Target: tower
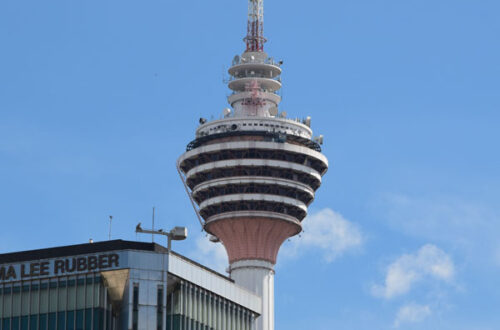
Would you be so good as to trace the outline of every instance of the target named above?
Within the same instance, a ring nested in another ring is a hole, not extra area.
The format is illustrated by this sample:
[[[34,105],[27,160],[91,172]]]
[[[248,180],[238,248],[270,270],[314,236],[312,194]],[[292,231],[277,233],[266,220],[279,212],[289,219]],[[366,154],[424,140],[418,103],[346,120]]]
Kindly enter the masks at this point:
[[[321,151],[322,137],[313,138],[310,117],[300,120],[288,119],[285,112],[279,112],[278,108],[281,98],[278,92],[281,87],[281,62],[276,62],[264,52],[263,46],[266,41],[263,35],[263,0],[248,0],[248,23],[245,52],[240,56],[235,56],[228,71],[230,77],[228,86],[233,92],[227,99],[231,107],[224,110],[222,119],[211,121],[200,118],[200,125],[196,131],[196,138],[188,144],[186,152],[178,159],[177,166],[205,231],[221,241],[225,247],[229,258],[231,278],[238,284],[260,295],[263,303],[262,314],[257,321],[257,330],[274,330],[274,267],[280,246],[288,238],[300,233],[302,229],[301,223],[328,167],[328,161]]]

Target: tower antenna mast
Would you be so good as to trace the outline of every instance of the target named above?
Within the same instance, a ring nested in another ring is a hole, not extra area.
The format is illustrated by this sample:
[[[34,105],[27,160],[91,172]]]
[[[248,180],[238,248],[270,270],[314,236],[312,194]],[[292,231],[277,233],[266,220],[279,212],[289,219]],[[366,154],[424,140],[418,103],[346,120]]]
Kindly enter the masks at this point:
[[[264,21],[263,8],[263,0],[248,0],[248,15],[247,32],[247,36],[243,39],[246,43],[246,52],[262,52],[264,44],[267,40],[263,37],[263,25]]]

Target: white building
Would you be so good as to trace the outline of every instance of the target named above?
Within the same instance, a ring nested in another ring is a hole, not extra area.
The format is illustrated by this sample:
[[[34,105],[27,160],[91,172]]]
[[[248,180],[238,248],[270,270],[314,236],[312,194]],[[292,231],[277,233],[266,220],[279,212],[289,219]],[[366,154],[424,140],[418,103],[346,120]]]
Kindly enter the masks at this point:
[[[261,313],[261,297],[237,285],[231,279],[167,249],[157,244],[118,240],[4,254],[0,254],[0,330],[126,330],[182,330],[193,329],[249,330],[254,329],[255,320]]]

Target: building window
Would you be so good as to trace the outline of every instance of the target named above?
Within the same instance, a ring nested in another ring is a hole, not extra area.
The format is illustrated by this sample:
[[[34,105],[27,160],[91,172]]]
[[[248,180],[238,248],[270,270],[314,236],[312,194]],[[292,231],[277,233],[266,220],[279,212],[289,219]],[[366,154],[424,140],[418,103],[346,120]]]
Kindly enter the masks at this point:
[[[76,312],[68,310],[66,316],[66,325],[65,329],[68,330],[74,330],[75,328],[74,326],[75,322],[74,317]]]
[[[47,328],[47,314],[44,313],[39,315],[39,330],[46,330]]]
[[[163,308],[164,310],[163,301],[163,286],[159,285],[161,286],[158,286],[157,295],[157,330],[162,330],[163,326]]]
[[[12,317],[11,322],[12,324],[11,325],[13,330],[18,330],[19,328],[19,317]]]
[[[138,317],[139,297],[139,286],[136,282],[133,287],[133,302],[132,321],[132,326],[133,330],[137,330],[138,328]]]
[[[85,330],[92,330],[92,320],[93,322],[92,309],[90,308],[86,308],[85,311],[85,320],[84,318],[85,326]]]
[[[65,312],[61,311],[57,313],[57,328],[58,330],[62,330],[66,329],[65,318]]]
[[[76,330],[84,330],[84,310],[82,309],[76,311]]]
[[[48,329],[51,330],[55,330],[56,328],[56,313],[54,312],[50,312],[48,316]]]
[[[30,330],[35,330],[39,329],[38,324],[38,315],[30,315]],[[41,330],[41,327],[40,328]]]

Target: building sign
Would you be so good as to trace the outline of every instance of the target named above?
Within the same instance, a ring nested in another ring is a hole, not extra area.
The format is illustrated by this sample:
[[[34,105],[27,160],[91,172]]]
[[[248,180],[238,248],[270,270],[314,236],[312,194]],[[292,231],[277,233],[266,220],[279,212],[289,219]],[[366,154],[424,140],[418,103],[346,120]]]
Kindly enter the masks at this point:
[[[60,259],[44,260],[11,265],[0,265],[0,282],[5,281],[27,280],[40,277],[69,275],[77,273],[82,273],[120,267],[119,254],[113,253],[96,255],[69,257]]]

